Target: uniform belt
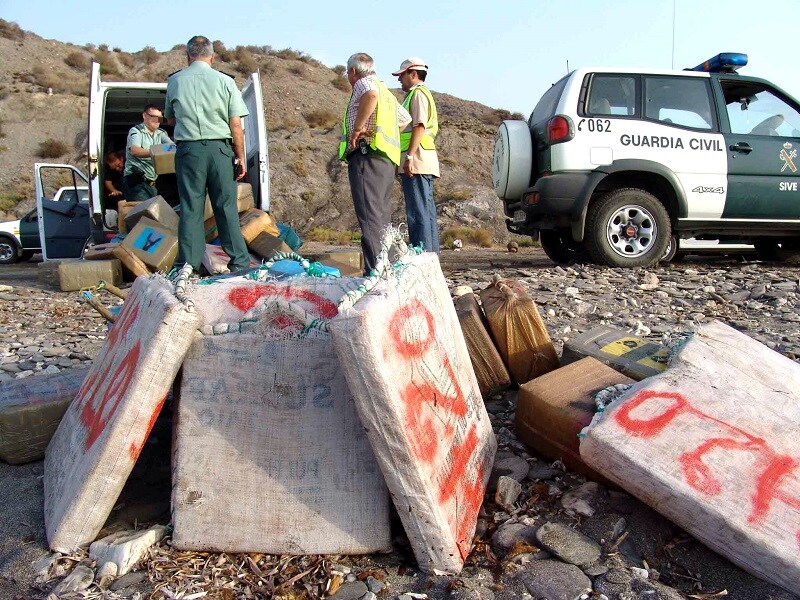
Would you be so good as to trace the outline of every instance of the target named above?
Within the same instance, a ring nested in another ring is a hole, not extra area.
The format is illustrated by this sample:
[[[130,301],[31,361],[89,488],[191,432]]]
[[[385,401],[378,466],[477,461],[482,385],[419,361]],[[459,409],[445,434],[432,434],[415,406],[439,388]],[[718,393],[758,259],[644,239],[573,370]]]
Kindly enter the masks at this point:
[[[190,143],[199,143],[216,142],[220,142],[225,143],[229,145],[231,144],[231,138],[216,138],[214,139],[190,140],[181,140],[175,141],[176,145],[180,145]]]

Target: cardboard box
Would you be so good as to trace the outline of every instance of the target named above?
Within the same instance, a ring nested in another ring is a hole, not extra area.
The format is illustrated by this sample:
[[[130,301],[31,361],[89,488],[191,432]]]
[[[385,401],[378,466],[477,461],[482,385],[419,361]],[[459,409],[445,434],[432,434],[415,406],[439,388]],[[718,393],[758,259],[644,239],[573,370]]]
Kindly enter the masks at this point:
[[[147,217],[142,217],[134,228],[120,245],[131,252],[153,271],[166,271],[171,268],[177,256],[178,248],[178,238],[176,234],[157,222]]]
[[[239,219],[241,231],[246,243],[248,244],[262,233],[267,233],[275,237],[279,237],[279,231],[272,217],[267,213],[259,209],[252,208],[239,215]]]
[[[248,243],[248,247],[253,253],[262,258],[268,260],[272,258],[276,252],[292,252],[290,247],[285,244],[281,239],[268,233],[260,233],[255,239]]]
[[[364,270],[363,256],[359,250],[351,250],[347,251],[325,252],[307,255],[308,260],[322,263],[324,265],[337,268],[342,276],[352,276],[359,277],[363,276]]]
[[[515,430],[519,439],[546,457],[553,459],[561,459],[567,467],[596,481],[608,484],[608,480],[586,465],[580,456],[578,435],[585,426],[589,425],[596,411],[594,396],[597,392],[612,385],[635,383],[631,379],[590,356],[536,378],[520,386],[515,416]]]
[[[593,357],[637,381],[657,374],[665,370],[669,357],[670,351],[667,347],[655,342],[649,342],[619,329],[603,326],[598,326],[566,342],[563,351],[561,361],[562,365],[568,364],[587,356]]]
[[[137,201],[130,201],[120,200],[117,207],[118,213],[118,220],[117,218],[118,229],[120,233],[125,233],[129,231],[126,226],[125,218],[129,211],[131,210],[141,202]]]
[[[237,185],[237,213],[242,213],[254,207],[254,202],[252,188],[249,183],[243,183],[239,182]],[[214,216],[212,207],[210,202],[210,198],[207,195],[205,206],[204,217],[204,221],[206,221]]]
[[[175,173],[175,164],[176,144],[159,144],[151,146],[150,151],[156,173],[160,175]]]
[[[84,288],[95,286],[102,280],[118,286],[122,281],[122,267],[119,260],[97,260],[87,261],[79,259],[68,259],[59,261],[48,261],[39,264],[38,277],[40,283],[65,291],[78,291]]]
[[[146,201],[142,202],[128,210],[125,217],[125,223],[128,231],[132,231],[142,217],[147,217],[159,223],[174,233],[178,232],[179,219],[178,215],[170,205],[166,202],[162,196],[158,195]]]

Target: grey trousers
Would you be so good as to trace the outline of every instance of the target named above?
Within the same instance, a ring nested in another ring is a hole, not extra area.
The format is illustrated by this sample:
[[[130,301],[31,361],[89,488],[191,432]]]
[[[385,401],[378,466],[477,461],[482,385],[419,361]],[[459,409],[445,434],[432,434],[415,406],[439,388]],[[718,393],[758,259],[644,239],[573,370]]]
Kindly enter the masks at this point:
[[[395,178],[395,166],[389,159],[371,151],[366,154],[355,152],[348,157],[348,173],[356,216],[362,233],[361,245],[364,258],[366,275],[376,267],[377,257],[380,251],[381,238],[387,225],[391,223],[392,203],[392,188]]]

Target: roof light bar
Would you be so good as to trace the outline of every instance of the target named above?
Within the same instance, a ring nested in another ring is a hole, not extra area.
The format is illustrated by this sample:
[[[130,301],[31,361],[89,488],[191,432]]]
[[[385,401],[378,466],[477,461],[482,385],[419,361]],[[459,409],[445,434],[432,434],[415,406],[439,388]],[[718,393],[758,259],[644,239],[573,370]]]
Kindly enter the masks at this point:
[[[734,72],[743,66],[747,65],[748,59],[747,54],[741,53],[721,53],[689,70],[713,73],[727,72],[730,73]]]

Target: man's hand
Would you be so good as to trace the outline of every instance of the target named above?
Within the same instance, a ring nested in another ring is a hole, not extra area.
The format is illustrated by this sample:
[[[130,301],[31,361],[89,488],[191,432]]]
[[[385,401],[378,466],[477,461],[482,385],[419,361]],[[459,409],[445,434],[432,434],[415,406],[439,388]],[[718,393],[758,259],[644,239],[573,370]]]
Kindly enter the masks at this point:
[[[354,130],[350,135],[349,142],[349,150],[352,151],[357,149],[358,143],[359,138],[366,136],[366,129],[362,127]]]
[[[115,191],[111,191],[108,195],[114,197],[122,195],[122,192],[118,190],[113,190]]]
[[[405,157],[403,164],[403,171],[405,175],[410,177],[414,175],[414,173],[412,165],[412,161],[410,157]]]
[[[239,159],[236,165],[235,178],[238,181],[244,178],[246,174],[245,161],[241,159]]]

